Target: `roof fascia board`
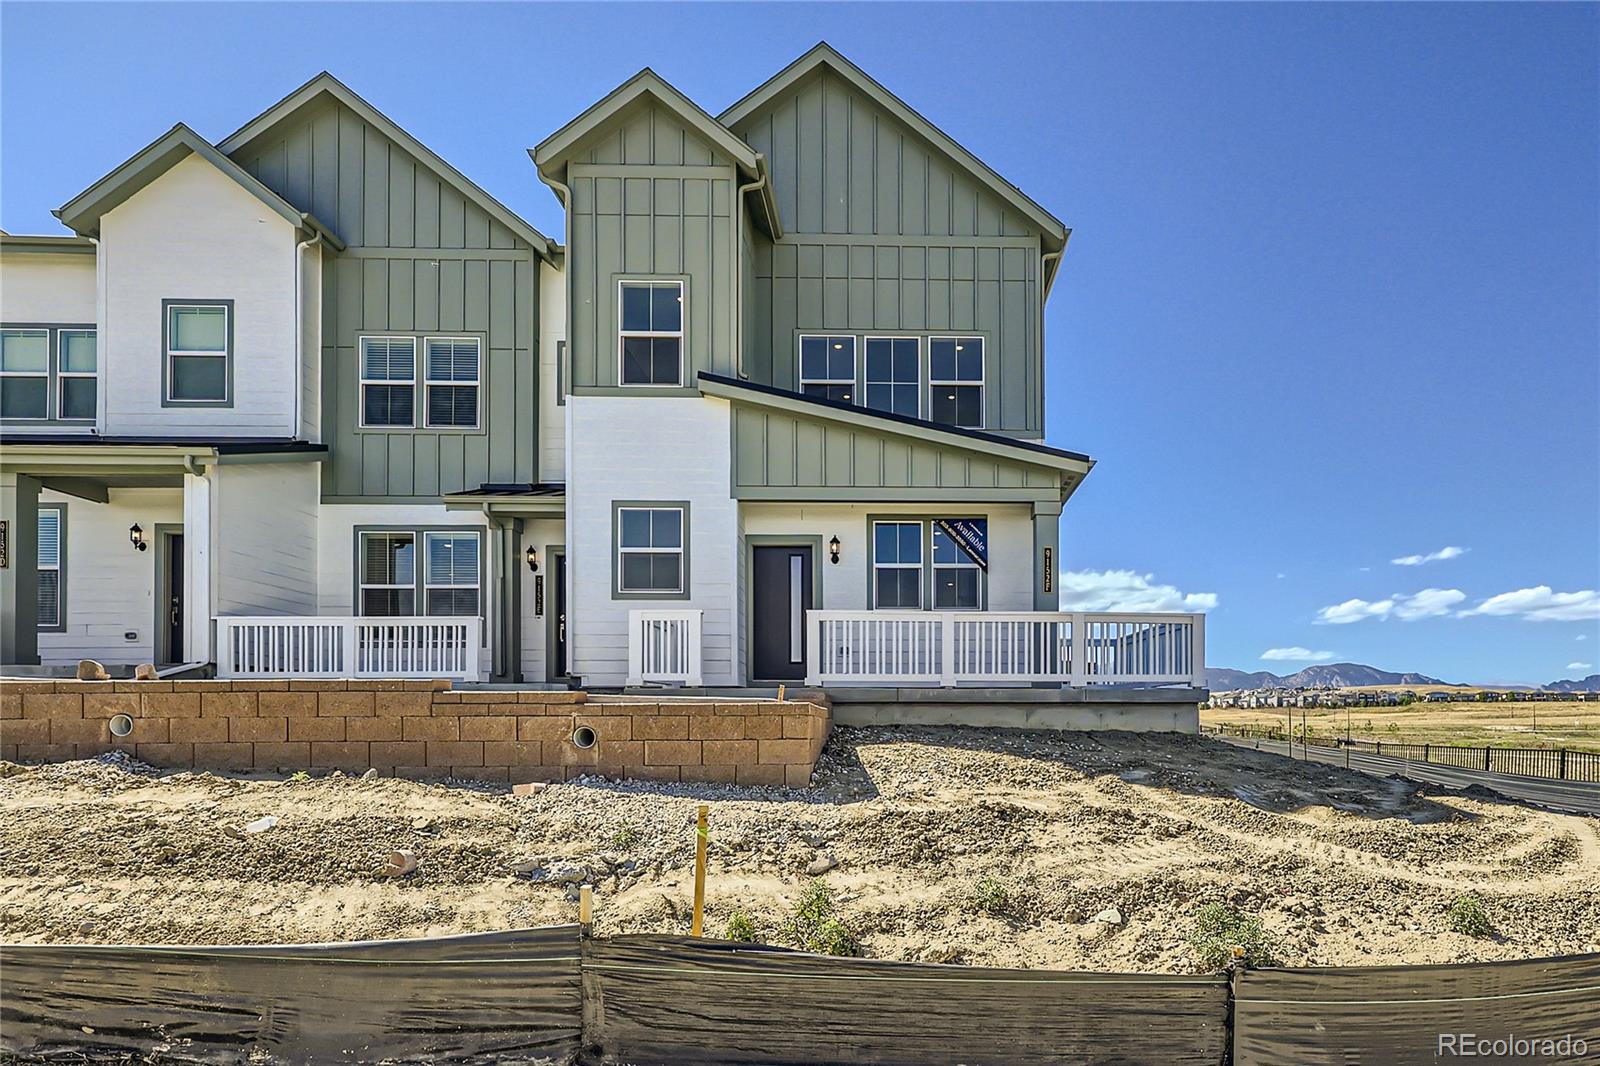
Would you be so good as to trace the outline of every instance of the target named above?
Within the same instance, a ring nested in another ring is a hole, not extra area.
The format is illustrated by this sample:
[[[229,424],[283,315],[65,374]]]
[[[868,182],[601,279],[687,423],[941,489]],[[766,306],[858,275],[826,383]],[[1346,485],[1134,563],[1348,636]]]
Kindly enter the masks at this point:
[[[987,435],[976,437],[954,432],[920,421],[912,426],[865,409],[835,407],[783,392],[702,373],[698,381],[699,390],[704,394],[735,402],[781,410],[790,414],[839,422],[920,442],[932,442],[962,451],[999,456],[1015,461],[1083,476],[1094,466],[1094,460],[1019,445],[1006,439]]]
[[[889,90],[823,41],[718,115],[718,121],[730,128],[756,112],[824,64],[868,96],[941,152],[960,165],[993,192],[1014,206],[1037,225],[1047,237],[1061,244],[1066,240],[1067,227],[1057,218]]]
[[[400,126],[325,70],[221,141],[217,146],[223,153],[231,155],[269,131],[280,122],[326,93],[356,113],[426,165],[455,190],[475,203],[532,246],[541,257],[551,261],[556,247],[552,241]]]
[[[757,155],[751,147],[720,122],[648,67],[631,77],[536,146],[530,153],[538,167],[547,173],[559,169],[566,155],[583,139],[644,96],[649,95],[664,105],[688,125],[702,133],[750,175],[756,174],[758,167]]]
[[[94,242],[87,238],[74,235],[24,235],[6,234],[0,236],[0,252],[9,253],[54,254],[82,254],[93,255],[95,251]]]

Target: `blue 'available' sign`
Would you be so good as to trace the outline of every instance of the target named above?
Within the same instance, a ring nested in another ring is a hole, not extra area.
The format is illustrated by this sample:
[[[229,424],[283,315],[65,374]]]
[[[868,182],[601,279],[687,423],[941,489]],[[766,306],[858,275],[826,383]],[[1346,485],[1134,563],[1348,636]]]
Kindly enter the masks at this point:
[[[958,545],[982,570],[987,571],[988,564],[987,541],[987,519],[937,519],[936,523],[940,529]]]

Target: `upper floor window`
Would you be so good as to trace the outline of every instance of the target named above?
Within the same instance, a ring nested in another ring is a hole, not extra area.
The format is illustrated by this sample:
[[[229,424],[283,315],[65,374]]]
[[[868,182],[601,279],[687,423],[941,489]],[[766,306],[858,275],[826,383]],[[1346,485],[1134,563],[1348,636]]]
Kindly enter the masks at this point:
[[[65,591],[62,579],[65,535],[64,509],[58,506],[41,506],[37,510],[37,628],[42,629],[60,629],[64,626],[65,608]]]
[[[409,337],[361,337],[359,341],[361,426],[377,428],[412,428],[415,424],[416,339]]]
[[[806,395],[837,402],[853,403],[856,392],[856,337],[847,336],[802,336],[800,340],[800,380],[801,392]]]
[[[185,302],[165,301],[165,402],[172,404],[228,405],[231,401],[232,343],[231,301]]]
[[[984,343],[982,338],[933,337],[929,341],[929,370],[930,414],[931,420],[968,428],[982,428],[984,423],[983,400],[985,369]]]
[[[679,386],[683,384],[682,359],[684,334],[683,325],[683,281],[654,282],[623,281],[619,283],[620,313],[619,349],[620,353],[619,383],[626,386]]]
[[[620,594],[672,594],[687,592],[687,566],[685,540],[687,506],[618,506],[615,510],[615,540],[617,552],[615,593]]]
[[[913,337],[867,337],[865,341],[865,407],[914,418],[919,417],[921,386],[919,340]]]
[[[478,425],[481,350],[478,338],[427,338],[426,343],[426,423],[427,427],[476,429]]]
[[[92,327],[25,326],[0,329],[0,419],[19,420],[93,421],[96,414],[97,373],[96,332]]]

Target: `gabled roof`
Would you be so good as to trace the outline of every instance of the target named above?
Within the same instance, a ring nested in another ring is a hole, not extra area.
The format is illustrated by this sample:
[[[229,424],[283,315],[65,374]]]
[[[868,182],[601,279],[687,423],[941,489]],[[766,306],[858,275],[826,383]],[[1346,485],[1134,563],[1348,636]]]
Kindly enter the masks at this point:
[[[773,77],[718,115],[721,125],[731,128],[757,112],[820,67],[826,67],[878,104],[1031,221],[1044,234],[1046,251],[1056,251],[1064,246],[1070,231],[1062,222],[904,102],[824,42],[820,42]]]
[[[754,175],[758,168],[758,153],[721,123],[648,67],[641,70],[530,151],[535,164],[542,170],[559,169],[567,154],[586,136],[643,97],[650,96],[734,160],[747,173]]]
[[[964,428],[810,396],[774,387],[703,371],[698,374],[699,389],[703,394],[797,411],[907,437],[915,440],[943,444],[1012,459],[1084,476],[1096,461],[1084,454],[989,432]]]
[[[217,147],[229,155],[265,134],[282,121],[325,96],[330,97],[347,107],[434,171],[437,176],[533,247],[538,254],[547,259],[558,253],[559,246],[544,235],[329,73],[323,71],[221,141]]]
[[[297,228],[320,234],[338,251],[345,246],[334,233],[308,213],[301,212],[235,163],[187,125],[180,123],[53,213],[68,227],[81,235],[99,237],[101,217],[142,190],[189,156],[199,156]]]

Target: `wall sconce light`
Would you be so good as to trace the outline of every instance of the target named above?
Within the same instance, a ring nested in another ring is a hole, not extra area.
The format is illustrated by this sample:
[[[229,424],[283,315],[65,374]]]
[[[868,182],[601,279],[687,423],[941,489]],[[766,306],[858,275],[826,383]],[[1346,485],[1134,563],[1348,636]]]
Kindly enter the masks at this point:
[[[828,548],[830,555],[830,560],[832,564],[838,564],[840,560],[841,543],[837,535],[833,535],[828,543]]]
[[[525,555],[525,559],[530,572],[538,572],[538,552],[536,547],[530,545],[526,550]]]
[[[129,536],[130,542],[137,550],[142,552],[147,550],[148,546],[145,541],[142,528],[136,523],[129,528]]]

